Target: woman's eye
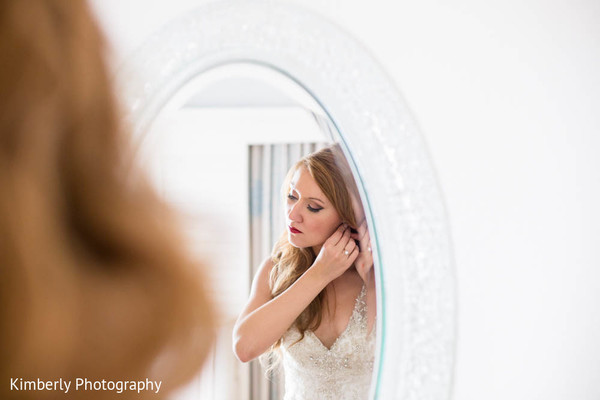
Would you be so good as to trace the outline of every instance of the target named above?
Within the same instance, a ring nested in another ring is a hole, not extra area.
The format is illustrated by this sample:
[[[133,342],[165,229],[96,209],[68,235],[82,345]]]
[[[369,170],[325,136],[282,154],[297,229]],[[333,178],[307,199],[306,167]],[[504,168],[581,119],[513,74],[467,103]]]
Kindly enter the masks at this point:
[[[297,198],[291,194],[288,194],[287,197],[289,200],[297,200]]]
[[[321,208],[314,208],[309,205],[307,207],[309,211],[315,213],[319,212],[319,211],[323,209]]]

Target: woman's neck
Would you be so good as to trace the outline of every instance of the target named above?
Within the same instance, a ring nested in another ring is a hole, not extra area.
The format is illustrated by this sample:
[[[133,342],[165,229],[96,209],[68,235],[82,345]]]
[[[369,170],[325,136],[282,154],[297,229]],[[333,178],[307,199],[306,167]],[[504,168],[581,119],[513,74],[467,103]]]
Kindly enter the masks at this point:
[[[313,246],[312,245],[312,249],[314,253],[315,257],[318,256],[322,247],[322,244],[317,245]]]

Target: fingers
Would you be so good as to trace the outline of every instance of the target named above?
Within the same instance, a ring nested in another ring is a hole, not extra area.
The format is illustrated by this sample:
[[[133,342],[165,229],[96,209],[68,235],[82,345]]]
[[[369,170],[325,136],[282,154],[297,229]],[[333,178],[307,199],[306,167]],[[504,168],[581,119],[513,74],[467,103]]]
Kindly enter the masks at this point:
[[[348,226],[344,223],[342,223],[330,237],[328,240],[333,246],[337,246],[340,241],[342,238]]]
[[[367,225],[366,221],[359,225],[356,233],[351,235],[352,239],[357,240],[360,247],[359,251],[371,251],[371,243]]]
[[[363,252],[367,252],[371,253],[372,252],[370,236],[368,232],[369,231],[366,231],[360,242],[360,251]]]
[[[354,251],[357,246],[355,242],[354,241],[349,239],[347,243],[344,247],[344,254],[349,255]]]
[[[328,240],[334,254],[339,254],[343,253],[344,255],[349,257],[354,252],[359,253],[367,250],[370,251],[370,238],[369,236],[366,222],[363,222],[358,228],[357,233],[352,233],[351,227],[344,223],[341,224],[331,236]],[[359,242],[357,245],[356,241],[357,239]]]
[[[369,251],[367,252],[372,253],[372,248],[370,238],[368,238],[368,242],[367,240],[365,251]]]
[[[356,250],[360,250],[360,244],[352,238],[352,233],[350,232],[350,228],[348,228],[347,235],[345,234],[341,242],[342,244],[345,240],[344,247],[344,249],[350,252],[356,248],[358,249]]]
[[[334,245],[335,247],[343,249],[345,247],[351,236],[351,228],[346,224],[342,224],[342,228],[341,235],[338,241]],[[337,232],[336,230],[336,234],[340,231],[339,227]]]
[[[368,234],[368,229],[367,224],[365,219],[362,223],[360,223],[356,229],[355,233],[352,234],[356,236],[355,238],[358,239],[362,238],[367,232]]]
[[[360,253],[359,248],[354,242],[355,241],[350,240],[348,244],[344,249],[343,252],[343,256],[347,257],[346,261],[348,266],[352,265],[359,256]]]
[[[363,240],[366,234],[368,237],[368,229],[366,221],[365,221],[359,226],[358,231],[360,238],[359,240]]]
[[[348,256],[348,261],[350,261],[350,265],[355,262],[359,254],[359,251],[358,246],[354,246],[353,250],[352,251]]]

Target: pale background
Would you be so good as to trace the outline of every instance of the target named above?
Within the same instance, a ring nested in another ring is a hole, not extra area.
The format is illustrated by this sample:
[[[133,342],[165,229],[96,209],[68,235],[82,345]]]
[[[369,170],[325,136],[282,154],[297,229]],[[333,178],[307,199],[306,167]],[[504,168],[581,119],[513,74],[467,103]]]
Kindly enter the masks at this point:
[[[521,0],[489,1],[427,0],[391,1],[279,0],[303,5],[327,17],[363,43],[394,80],[417,119],[428,144],[445,197],[452,229],[458,284],[458,339],[453,395],[456,400],[600,399],[600,166],[600,2],[596,0]],[[203,2],[196,0],[92,0],[113,47],[112,61],[118,65],[155,30],[169,20]]]

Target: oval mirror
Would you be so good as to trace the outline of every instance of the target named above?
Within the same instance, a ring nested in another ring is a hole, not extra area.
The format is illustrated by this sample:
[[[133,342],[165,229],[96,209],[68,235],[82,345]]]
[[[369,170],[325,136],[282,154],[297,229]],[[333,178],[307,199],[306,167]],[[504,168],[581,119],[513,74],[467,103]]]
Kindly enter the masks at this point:
[[[443,202],[423,140],[405,104],[386,75],[360,45],[323,19],[295,7],[267,2],[220,2],[205,5],[167,25],[134,54],[120,75],[130,119],[141,148],[141,156],[165,197],[182,211],[191,240],[213,268],[214,295],[222,311],[222,330],[213,357],[199,378],[180,393],[180,398],[229,398],[252,399],[280,398],[282,387],[280,378],[267,379],[259,364],[240,364],[231,353],[231,327],[249,291],[251,278],[259,263],[269,252],[281,229],[283,212],[276,197],[288,167],[304,155],[332,143],[338,143],[352,171],[372,238],[377,303],[376,340],[370,397],[384,399],[440,399],[449,397],[454,353],[454,281],[449,237]]]

